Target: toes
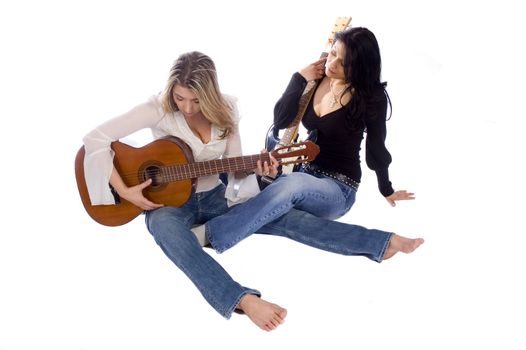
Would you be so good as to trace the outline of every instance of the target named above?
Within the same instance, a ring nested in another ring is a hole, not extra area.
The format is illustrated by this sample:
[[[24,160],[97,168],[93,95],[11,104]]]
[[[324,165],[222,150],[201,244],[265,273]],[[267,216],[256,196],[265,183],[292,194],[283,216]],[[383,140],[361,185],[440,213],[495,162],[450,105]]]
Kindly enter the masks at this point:
[[[424,240],[421,238],[417,239],[416,238],[413,244],[412,251],[416,250],[420,245],[424,243]]]

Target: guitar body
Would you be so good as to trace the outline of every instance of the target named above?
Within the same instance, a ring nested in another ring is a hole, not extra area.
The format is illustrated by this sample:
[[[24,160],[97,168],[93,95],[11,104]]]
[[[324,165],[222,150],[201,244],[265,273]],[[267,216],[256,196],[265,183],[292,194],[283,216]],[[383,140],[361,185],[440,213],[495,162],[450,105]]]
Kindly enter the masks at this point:
[[[159,169],[167,165],[193,163],[192,152],[184,142],[175,137],[167,137],[155,141],[140,148],[136,148],[117,141],[113,142],[111,146],[115,153],[114,165],[128,187],[137,185],[152,177],[152,184],[144,190],[144,196],[155,203],[161,203],[168,206],[181,207],[195,191],[196,178],[167,182],[162,181],[162,174]],[[75,161],[75,170],[78,189],[85,209],[94,220],[101,224],[109,226],[119,226],[127,223],[142,213],[141,209],[115,194],[116,198],[116,205],[92,205],[89,197],[84,174],[84,162],[85,150],[83,146],[78,151]]]
[[[269,151],[275,149],[280,141],[279,133],[279,129],[277,129],[273,124],[268,131],[266,136],[265,143],[265,149]]]

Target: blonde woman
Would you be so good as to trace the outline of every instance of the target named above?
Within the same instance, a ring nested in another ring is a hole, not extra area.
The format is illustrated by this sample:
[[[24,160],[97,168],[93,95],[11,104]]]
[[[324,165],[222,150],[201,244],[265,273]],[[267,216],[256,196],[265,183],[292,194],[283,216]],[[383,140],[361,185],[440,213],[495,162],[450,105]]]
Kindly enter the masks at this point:
[[[283,322],[287,312],[284,308],[260,298],[261,293],[255,289],[239,285],[202,247],[204,241],[199,241],[191,230],[193,225],[201,224],[214,217],[227,212],[229,204],[240,202],[247,199],[234,190],[234,182],[246,189],[247,196],[252,195],[250,188],[254,188],[255,194],[259,189],[254,176],[239,180],[230,176],[229,186],[225,186],[216,174],[198,178],[195,192],[182,207],[171,207],[152,202],[143,196],[143,189],[151,184],[151,179],[131,188],[127,186],[113,165],[113,152],[110,147],[111,143],[141,129],[150,128],[155,139],[170,135],[178,137],[190,147],[195,161],[204,161],[241,155],[241,143],[238,131],[238,114],[235,99],[221,93],[218,84],[215,66],[210,57],[198,52],[190,52],[181,55],[172,66],[166,87],[162,93],[137,106],[126,113],[110,120],[91,131],[84,138],[85,153],[84,166],[87,186],[92,205],[102,204],[109,205],[115,204],[115,197],[108,184],[109,183],[118,195],[146,211],[146,225],[158,244],[169,258],[189,277],[210,305],[225,318],[229,319],[234,311],[246,314],[256,325],[265,330],[273,330]]]

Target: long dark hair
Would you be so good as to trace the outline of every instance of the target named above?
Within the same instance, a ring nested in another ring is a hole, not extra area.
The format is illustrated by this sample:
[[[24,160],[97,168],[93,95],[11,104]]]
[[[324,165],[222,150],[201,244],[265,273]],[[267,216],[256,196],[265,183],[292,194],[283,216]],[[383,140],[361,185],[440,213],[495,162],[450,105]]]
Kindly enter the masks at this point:
[[[350,112],[349,117],[350,126],[354,129],[359,124],[363,125],[363,117],[368,116],[367,109],[371,106],[380,102],[382,98],[387,98],[391,112],[391,101],[386,90],[387,82],[381,82],[381,58],[379,46],[375,36],[369,29],[362,27],[352,27],[341,32],[336,33],[334,42],[338,41],[344,45],[346,49],[343,63],[345,78],[350,85],[348,89],[352,94],[351,102],[349,105]]]

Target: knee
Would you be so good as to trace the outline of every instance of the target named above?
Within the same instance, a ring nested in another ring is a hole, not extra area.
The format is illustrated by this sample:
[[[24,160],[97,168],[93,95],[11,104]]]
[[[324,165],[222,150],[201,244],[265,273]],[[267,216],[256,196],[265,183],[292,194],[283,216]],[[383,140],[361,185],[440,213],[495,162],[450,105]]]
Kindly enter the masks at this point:
[[[276,185],[275,189],[276,193],[286,194],[293,195],[302,194],[308,191],[311,187],[310,183],[313,177],[311,175],[299,172],[295,172],[282,177],[281,177],[276,181]]]
[[[146,212],[146,222],[148,230],[153,234],[155,232],[161,227],[164,227],[170,221],[171,217],[169,212],[169,208],[165,207]]]
[[[147,228],[157,241],[164,241],[168,235],[171,239],[175,239],[183,231],[186,226],[177,216],[172,213],[172,208],[168,207],[164,207],[151,211],[147,212],[146,217]]]

